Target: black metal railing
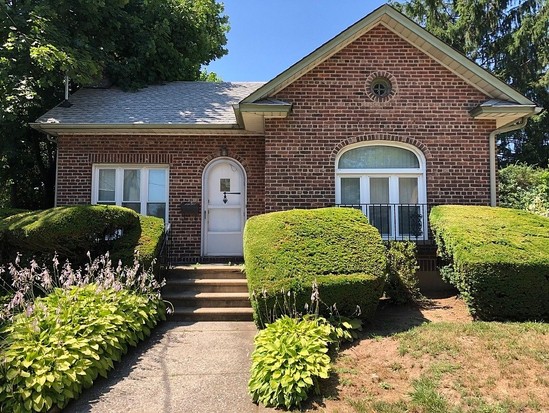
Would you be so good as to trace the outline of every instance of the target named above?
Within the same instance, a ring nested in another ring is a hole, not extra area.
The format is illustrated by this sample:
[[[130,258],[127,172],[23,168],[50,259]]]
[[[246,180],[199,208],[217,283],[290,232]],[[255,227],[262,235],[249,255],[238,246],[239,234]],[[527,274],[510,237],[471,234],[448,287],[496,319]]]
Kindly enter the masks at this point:
[[[429,240],[428,221],[428,215],[430,207],[426,204],[396,204],[384,203],[382,204],[335,204],[339,207],[346,207],[359,209],[368,217],[370,224],[377,228],[384,240],[396,240],[425,241]]]
[[[169,223],[167,223],[161,240],[160,247],[158,257],[158,274],[161,278],[164,274],[171,266],[170,249],[171,242],[170,241],[170,233],[171,227]]]

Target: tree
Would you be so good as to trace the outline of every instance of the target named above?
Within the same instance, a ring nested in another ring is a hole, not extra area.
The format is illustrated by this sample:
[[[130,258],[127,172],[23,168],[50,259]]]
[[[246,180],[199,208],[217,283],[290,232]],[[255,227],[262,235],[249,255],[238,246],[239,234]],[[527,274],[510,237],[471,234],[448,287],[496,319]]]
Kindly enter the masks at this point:
[[[530,119],[525,130],[499,135],[498,143],[500,164],[504,166],[518,161],[547,168],[549,157],[549,0],[411,0],[406,3],[393,5],[436,36],[488,70],[545,109],[543,113]]]
[[[202,76],[201,67],[227,53],[225,48],[228,19],[223,13],[223,5],[210,0],[8,0],[0,8],[0,35],[3,46],[0,50],[0,188],[0,206],[39,208],[51,206],[53,202],[55,171],[55,145],[43,135],[29,128],[27,125],[63,99],[63,79],[66,74],[70,77],[72,91],[83,85],[93,85],[104,80],[128,90],[164,81],[195,80]]]
[[[549,169],[544,169],[523,164],[514,164],[498,170],[498,187],[499,205],[504,207],[513,208],[524,209],[543,216],[549,216]]]

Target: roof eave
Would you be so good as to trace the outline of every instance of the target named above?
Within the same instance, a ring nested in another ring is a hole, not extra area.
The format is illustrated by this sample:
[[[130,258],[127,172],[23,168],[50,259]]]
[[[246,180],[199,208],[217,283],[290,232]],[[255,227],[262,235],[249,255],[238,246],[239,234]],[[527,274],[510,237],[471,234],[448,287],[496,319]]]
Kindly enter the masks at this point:
[[[480,105],[469,111],[470,115],[474,118],[482,118],[490,117],[491,115],[495,117],[505,115],[518,114],[521,116],[531,116],[541,112],[542,108],[538,107],[534,105],[520,105],[497,107],[499,106],[484,106]]]
[[[247,113],[260,114],[266,117],[288,117],[292,109],[292,104],[287,103],[275,104],[246,103],[240,103],[239,108],[240,112]]]
[[[68,124],[46,123],[31,123],[28,125],[39,131],[55,136],[63,134],[124,134],[126,135],[131,134],[135,135],[140,134],[157,134],[161,135],[170,134],[185,135],[210,134],[214,132],[217,134],[249,134],[249,131],[244,130],[237,124],[98,124]]]
[[[483,120],[496,120],[496,129],[500,129],[506,126],[511,125],[520,120],[526,122],[527,119],[542,112],[543,108],[535,106],[524,106],[516,105],[514,106],[499,107],[485,106],[477,106],[469,112],[474,119]]]

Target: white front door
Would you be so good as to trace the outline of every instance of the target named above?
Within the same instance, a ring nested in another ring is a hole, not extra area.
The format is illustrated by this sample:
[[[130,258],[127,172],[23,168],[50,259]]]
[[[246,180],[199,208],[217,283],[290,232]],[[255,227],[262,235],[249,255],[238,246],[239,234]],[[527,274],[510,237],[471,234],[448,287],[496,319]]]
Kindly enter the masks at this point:
[[[204,170],[203,183],[203,256],[243,256],[242,239],[246,210],[245,206],[246,192],[245,174],[241,165],[232,159],[220,158],[209,163]]]

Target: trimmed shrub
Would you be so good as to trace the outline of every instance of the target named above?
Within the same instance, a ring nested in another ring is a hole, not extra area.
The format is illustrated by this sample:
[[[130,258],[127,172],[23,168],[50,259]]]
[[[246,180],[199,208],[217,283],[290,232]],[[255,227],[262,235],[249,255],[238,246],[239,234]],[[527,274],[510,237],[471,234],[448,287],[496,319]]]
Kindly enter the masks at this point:
[[[549,319],[549,219],[523,211],[511,209],[474,206],[439,206],[432,209],[430,216],[430,223],[438,248],[438,254],[451,265],[444,271],[445,276],[460,292],[467,304],[472,315],[476,318],[486,320],[534,320]]]
[[[27,212],[29,211],[24,209],[8,208],[0,208],[0,219],[6,218],[7,217],[25,212]]]
[[[283,313],[277,309],[287,301],[286,294],[291,290],[294,308],[301,309],[310,301],[312,284],[316,280],[321,301],[328,306],[335,305],[342,316],[356,316],[357,306],[361,307],[361,317],[368,318],[374,313],[383,289],[386,265],[385,249],[377,229],[368,224],[367,218],[358,210],[347,208],[325,208],[313,210],[296,210],[271,213],[253,217],[248,220],[244,233],[244,256],[246,264],[246,271],[256,323],[260,326],[275,319]],[[327,308],[321,308],[321,313],[328,315]]]
[[[158,218],[141,216],[129,209],[115,206],[99,206],[81,206],[59,207],[41,211],[32,211],[8,217],[0,220],[0,239],[2,243],[0,254],[2,261],[13,260],[18,252],[26,256],[35,256],[39,259],[51,258],[56,251],[62,259],[68,259],[74,263],[83,263],[89,250],[92,256],[97,256],[109,251],[113,260],[122,259],[124,263],[132,263],[135,250],[139,251],[141,259],[147,264],[154,258],[158,249],[163,229],[163,221]]]
[[[328,378],[330,367],[330,358],[327,354],[333,328],[323,319],[314,318],[299,320],[285,316],[277,320],[258,333],[255,338],[255,349],[252,355],[251,377],[248,386],[254,402],[260,402],[267,406],[282,407],[288,408],[299,405],[306,400],[311,389],[319,393],[318,382],[320,378]]]
[[[146,267],[150,265],[153,259],[157,258],[160,251],[164,230],[164,223],[162,219],[156,217],[139,215],[139,226],[131,229],[135,234],[129,234],[125,237],[123,236],[114,243],[111,255],[117,260],[120,259],[124,263],[131,263],[133,259],[135,250],[138,253],[140,260]],[[133,244],[135,239],[138,233],[137,244]]]
[[[72,399],[78,396],[84,388],[90,387],[99,374],[107,378],[107,372],[113,368],[113,361],[119,361],[130,345],[134,346],[146,337],[159,320],[165,318],[163,302],[128,290],[106,289],[94,284],[81,287],[72,287],[66,290],[58,288],[45,298],[39,298],[26,311],[15,316],[13,322],[3,328],[2,356],[0,362],[0,404],[8,412],[44,412],[55,406],[62,408]]]
[[[385,294],[394,302],[398,304],[403,304],[412,303],[419,304],[427,301],[421,293],[419,289],[419,279],[416,273],[419,268],[416,257],[416,245],[414,242],[402,241],[392,241],[387,244],[388,271],[388,276],[385,285]]]

